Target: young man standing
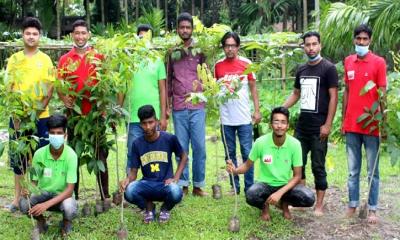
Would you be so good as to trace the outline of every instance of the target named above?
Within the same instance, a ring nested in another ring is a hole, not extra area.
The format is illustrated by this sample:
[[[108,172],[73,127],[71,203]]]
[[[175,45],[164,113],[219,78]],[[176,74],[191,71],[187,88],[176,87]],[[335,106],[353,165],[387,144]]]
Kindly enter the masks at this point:
[[[379,156],[380,134],[378,121],[373,121],[365,127],[362,126],[371,118],[366,119],[358,123],[358,118],[363,114],[366,108],[371,109],[376,102],[380,103],[380,107],[375,111],[383,113],[385,109],[384,102],[379,100],[378,89],[385,95],[386,91],[387,82],[386,75],[386,64],[384,59],[369,51],[369,47],[371,43],[372,30],[368,26],[363,24],[357,27],[354,31],[354,41],[356,54],[352,54],[345,59],[344,71],[345,91],[343,97],[343,122],[342,131],[346,137],[346,148],[347,152],[349,177],[348,178],[349,202],[347,215],[352,216],[359,205],[359,182],[362,159],[361,149],[363,144],[366,151],[368,174],[368,181],[372,178],[371,187],[368,199],[368,206],[369,210],[368,219],[368,223],[377,223],[378,219],[376,212],[378,203],[379,187]],[[361,94],[361,91],[370,80],[376,85],[365,94]]]
[[[182,149],[176,136],[162,131],[157,131],[157,121],[154,108],[150,105],[144,105],[137,110],[141,126],[144,132],[144,136],[138,138],[132,143],[131,157],[128,161],[129,176],[121,182],[120,188],[121,192],[125,191],[125,199],[129,202],[136,205],[141,209],[146,211],[144,215],[144,222],[149,223],[155,220],[155,214],[156,210],[153,201],[163,201],[160,211],[159,222],[163,223],[168,221],[170,217],[170,212],[173,207],[182,200],[182,190],[177,183],[187,162],[187,155]],[[180,157],[181,160],[175,173],[173,175],[172,153]],[[138,168],[141,168],[143,179],[136,181],[137,177]]]
[[[252,134],[253,130],[252,125],[252,119],[256,125],[262,118],[259,110],[259,104],[256,83],[255,74],[251,73],[244,75],[243,73],[251,61],[243,57],[237,55],[240,47],[240,39],[238,34],[234,32],[228,32],[222,37],[221,42],[225,54],[225,58],[218,61],[215,65],[214,77],[219,81],[229,81],[228,78],[239,78],[243,85],[238,93],[239,99],[232,99],[220,106],[221,134],[225,135],[224,147],[228,149],[229,157],[237,167],[236,150],[236,135],[239,137],[240,147],[243,162],[247,161],[252,145]],[[253,184],[253,167],[245,173],[244,189],[245,193],[249,187]],[[234,179],[237,193],[240,194],[240,186],[239,177],[236,175]],[[254,107],[254,112],[252,116],[251,109],[249,95],[249,89],[251,93]],[[236,193],[230,178],[232,190],[231,194]],[[224,157],[228,160],[228,155]]]
[[[301,112],[296,126],[295,137],[301,142],[303,158],[302,182],[305,186],[305,169],[307,161],[308,153],[311,152],[311,167],[314,177],[317,200],[314,211],[315,216],[322,216],[324,209],[323,201],[326,189],[328,188],[325,166],[328,140],[336,110],[338,99],[338,76],[335,65],[320,56],[321,49],[320,36],[318,32],[307,32],[303,36],[304,51],[308,58],[308,62],[300,66],[297,70],[293,93],[289,97],[284,104],[284,107],[291,108],[299,99]]]
[[[16,140],[20,136],[36,135],[39,139],[38,148],[47,144],[48,132],[46,124],[49,117],[49,109],[48,104],[52,96],[53,88],[52,83],[54,80],[54,70],[52,62],[48,55],[39,50],[38,48],[42,27],[39,20],[32,17],[27,17],[22,24],[22,37],[25,49],[14,54],[9,58],[7,66],[7,76],[11,84],[11,89],[15,92],[20,91],[24,96],[24,103],[28,104],[27,108],[33,107],[36,111],[36,129],[32,130],[26,130],[28,124],[31,118],[26,111],[21,115],[11,116],[9,127],[10,127],[10,140]],[[10,162],[14,172],[15,193],[13,202],[6,207],[13,212],[17,210],[21,191],[21,187],[20,183],[29,161],[29,156],[20,154],[15,152],[16,147],[12,147],[11,141],[10,142]],[[26,109],[23,105],[20,109]]]
[[[139,69],[135,72],[128,88],[128,96],[120,95],[119,98],[119,103],[121,107],[127,97],[130,116],[128,128],[128,139],[127,143],[128,151],[128,160],[131,154],[130,152],[133,141],[137,138],[143,136],[143,129],[141,128],[139,119],[137,115],[138,109],[142,106],[149,104],[153,106],[156,112],[156,118],[160,119],[159,124],[160,130],[165,131],[167,127],[166,110],[166,85],[165,81],[166,77],[166,72],[164,62],[159,58],[154,60],[146,59],[140,64]],[[137,29],[137,34],[139,38],[143,38],[147,36],[151,37],[152,29],[150,25],[146,24],[140,24]]]
[[[183,46],[179,49],[175,49],[169,54],[167,65],[168,81],[167,85],[168,93],[168,103],[172,105],[172,113],[175,133],[184,151],[189,153],[189,142],[191,142],[192,154],[193,196],[207,196],[206,192],[201,189],[205,186],[206,153],[205,146],[205,114],[204,103],[194,105],[189,102],[185,101],[187,97],[193,90],[193,83],[199,80],[197,76],[197,65],[205,63],[205,56],[201,53],[194,54],[195,43],[192,37],[193,25],[193,17],[188,13],[183,13],[178,16],[177,23],[177,31],[179,36],[183,42]],[[189,177],[189,167],[186,165],[178,184],[183,187],[184,194],[187,194],[190,182]],[[193,91],[202,91],[201,86]],[[174,57],[176,55],[180,56],[178,58]],[[177,162],[181,161],[177,157]],[[181,54],[174,54],[178,52]]]
[[[97,65],[105,58],[88,44],[90,36],[89,28],[86,22],[82,20],[78,20],[73,23],[73,31],[71,34],[74,44],[73,48],[67,53],[61,57],[58,64],[59,78],[64,81],[68,81],[71,83],[71,87],[70,91],[74,91],[77,93],[82,93],[83,96],[80,100],[79,106],[83,116],[88,115],[92,109],[93,102],[90,99],[91,94],[88,88],[94,87],[98,81],[96,77],[96,71]],[[100,193],[103,200],[110,198],[108,183],[108,169],[107,164],[108,148],[100,147],[96,151],[98,154],[97,158],[102,161],[105,167],[105,172],[101,172],[96,177],[101,189]],[[69,95],[58,91],[59,96],[67,109],[67,115],[71,120],[77,113],[72,109],[77,99],[73,94]],[[72,147],[74,147],[74,139],[77,139],[81,136],[74,136],[74,126],[69,125],[69,129],[68,140]],[[79,180],[79,173],[78,176],[78,180],[75,186],[75,196],[78,200]],[[105,133],[103,131],[100,135],[105,137]],[[101,116],[99,122],[102,122]],[[99,140],[103,142],[107,140]]]
[[[72,220],[76,217],[78,208],[77,203],[73,196],[74,185],[77,180],[77,157],[73,149],[64,143],[66,138],[67,118],[62,115],[54,115],[49,118],[47,124],[49,131],[49,144],[41,148],[34,154],[32,167],[35,173],[31,175],[32,182],[37,188],[40,193],[33,193],[29,198],[31,207],[26,198],[21,198],[20,205],[21,212],[31,215],[37,220],[37,226],[40,233],[46,232],[48,228],[43,213],[48,210],[53,211],[61,211],[63,214],[63,221],[60,223],[62,235],[67,235],[72,229]]]
[[[236,175],[246,173],[253,165],[258,160],[259,172],[259,177],[258,182],[252,185],[246,193],[246,200],[249,205],[262,209],[261,220],[270,222],[269,205],[277,205],[282,208],[284,218],[291,219],[292,217],[288,207],[290,205],[297,207],[310,207],[314,204],[315,198],[312,191],[299,183],[301,179],[302,166],[301,151],[301,145],[299,141],[286,133],[289,127],[289,111],[283,107],[277,107],[271,111],[270,124],[273,132],[258,138],[255,142],[251,150],[248,160],[237,168],[234,165],[229,159],[227,162],[227,171]]]

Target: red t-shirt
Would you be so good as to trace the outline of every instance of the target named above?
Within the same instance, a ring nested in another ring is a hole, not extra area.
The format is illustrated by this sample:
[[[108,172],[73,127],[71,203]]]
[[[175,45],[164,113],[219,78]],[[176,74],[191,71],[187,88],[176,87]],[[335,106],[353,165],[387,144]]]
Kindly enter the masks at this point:
[[[104,58],[101,54],[95,52],[93,48],[88,49],[83,57],[79,56],[74,47],[71,50],[60,58],[58,65],[58,75],[60,79],[66,80],[71,82],[74,86],[72,90],[76,92],[80,91],[85,87],[91,87],[97,84],[98,80],[96,78],[96,68]],[[84,96],[81,103],[81,111],[83,115],[87,115],[91,111],[92,105],[89,99],[90,97],[90,90],[85,90],[83,94]]]
[[[365,108],[371,109],[373,103],[379,99],[377,89],[381,87],[386,87],[387,83],[386,74],[386,64],[384,59],[370,52],[369,52],[364,59],[358,59],[356,54],[350,55],[345,59],[344,68],[344,80],[348,90],[348,101],[344,119],[343,128],[344,132],[350,132],[370,135],[379,136],[379,130],[377,127],[374,131],[370,132],[370,128],[373,126],[377,126],[378,122],[376,121],[365,128],[362,128],[363,125],[369,118],[357,124],[357,118],[364,113]],[[371,79],[376,85],[376,86],[361,97],[360,92]]]

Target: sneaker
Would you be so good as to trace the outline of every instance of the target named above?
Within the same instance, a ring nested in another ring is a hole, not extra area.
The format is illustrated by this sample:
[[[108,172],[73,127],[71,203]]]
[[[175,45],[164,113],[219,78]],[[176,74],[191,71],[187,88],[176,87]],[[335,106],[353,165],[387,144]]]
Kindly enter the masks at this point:
[[[160,213],[159,218],[159,222],[161,223],[165,223],[169,221],[170,217],[170,212],[166,210],[161,210]]]
[[[196,187],[194,187],[192,192],[193,196],[197,196],[202,197],[208,196],[208,193],[204,191],[200,188]]]
[[[152,212],[154,211],[146,211],[146,212],[143,217],[143,220],[145,224],[148,224],[154,221],[155,221],[155,213]]]

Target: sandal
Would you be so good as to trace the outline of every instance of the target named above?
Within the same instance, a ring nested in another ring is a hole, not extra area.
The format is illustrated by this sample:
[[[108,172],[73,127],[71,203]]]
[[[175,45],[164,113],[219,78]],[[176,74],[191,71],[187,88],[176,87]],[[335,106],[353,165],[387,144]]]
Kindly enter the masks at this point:
[[[148,224],[154,221],[155,219],[155,213],[154,215],[153,211],[146,211],[146,214],[145,212],[143,220],[145,224]]]
[[[168,222],[170,218],[170,214],[169,211],[165,210],[161,210],[163,211],[160,211],[159,220],[160,223],[164,223]]]

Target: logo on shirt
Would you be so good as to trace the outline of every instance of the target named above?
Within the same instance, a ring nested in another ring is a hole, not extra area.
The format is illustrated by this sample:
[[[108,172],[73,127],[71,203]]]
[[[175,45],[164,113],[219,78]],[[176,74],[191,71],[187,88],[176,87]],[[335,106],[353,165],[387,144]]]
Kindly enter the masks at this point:
[[[159,164],[157,163],[153,164],[150,164],[151,170],[151,172],[159,172],[160,170]]]
[[[150,163],[159,162],[163,162],[168,163],[168,156],[167,152],[161,151],[150,151],[152,152],[148,152],[141,156],[141,160],[142,166],[144,166]]]
[[[52,176],[52,169],[50,168],[44,168],[43,175],[44,177],[51,178]]]
[[[265,155],[263,159],[263,162],[266,164],[272,164],[273,160],[273,159],[272,155]]]
[[[351,71],[347,71],[347,76],[348,80],[354,80],[355,78],[355,71],[353,70]]]
[[[305,76],[300,78],[301,90],[301,97],[300,101],[301,109],[302,111],[307,112],[318,113],[319,90],[320,81],[320,77],[314,76],[307,77]]]

